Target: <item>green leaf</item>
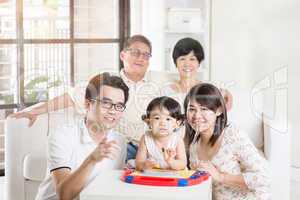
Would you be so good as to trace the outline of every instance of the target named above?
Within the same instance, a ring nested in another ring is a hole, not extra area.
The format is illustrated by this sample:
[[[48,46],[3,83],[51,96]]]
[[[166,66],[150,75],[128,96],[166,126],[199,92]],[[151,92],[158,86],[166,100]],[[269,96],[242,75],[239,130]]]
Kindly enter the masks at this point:
[[[48,81],[48,76],[47,76],[43,75],[45,76],[40,76],[35,78],[25,85],[25,97],[26,101],[33,102],[38,102],[42,99],[40,99],[41,94],[43,94],[43,91],[40,90],[44,90],[44,95],[45,93],[47,100],[48,98],[48,92],[47,90],[51,88],[60,86],[63,82],[59,79],[55,81],[49,82]],[[47,85],[45,89],[42,89],[38,86],[41,84],[45,84]]]
[[[47,76],[40,76],[38,77],[37,77],[34,79],[30,81],[25,85],[25,89],[30,90],[36,89],[38,84],[44,83],[46,82],[47,84],[48,78]]]

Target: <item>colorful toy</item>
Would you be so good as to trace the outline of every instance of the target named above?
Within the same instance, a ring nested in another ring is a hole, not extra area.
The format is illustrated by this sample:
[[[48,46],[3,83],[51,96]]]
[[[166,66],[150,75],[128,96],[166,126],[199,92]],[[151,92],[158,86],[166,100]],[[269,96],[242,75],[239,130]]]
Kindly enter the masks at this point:
[[[185,170],[176,171],[170,170],[155,169],[149,170],[143,172],[137,171],[135,171],[131,169],[126,169],[123,173],[121,177],[121,180],[127,183],[134,184],[146,185],[157,186],[174,186],[181,187],[195,185],[207,180],[209,178],[209,174],[203,171]]]

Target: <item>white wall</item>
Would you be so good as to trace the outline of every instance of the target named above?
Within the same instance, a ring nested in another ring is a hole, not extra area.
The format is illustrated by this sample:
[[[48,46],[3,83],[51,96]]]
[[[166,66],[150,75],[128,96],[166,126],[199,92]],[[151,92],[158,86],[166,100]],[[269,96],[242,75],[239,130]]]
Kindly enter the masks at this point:
[[[300,37],[300,15],[298,11],[300,8],[300,1],[294,0],[228,0],[224,1],[220,0],[212,0],[211,67],[211,79],[218,82],[228,83],[233,89],[241,89],[249,92],[254,88],[263,83],[262,80],[269,80],[271,85],[264,93],[267,98],[264,110],[272,116],[276,111],[274,104],[279,101],[274,98],[274,93],[280,89],[284,92],[288,89],[288,97],[281,100],[281,110],[284,114],[280,117],[287,119],[292,128],[290,132],[292,136],[291,141],[291,165],[300,167],[300,156],[296,154],[300,151],[300,145],[297,144],[300,139],[300,134],[297,134],[296,130],[300,130],[300,126],[298,122],[298,114],[300,110],[300,95],[298,91],[299,79],[297,75],[300,75],[299,59],[296,55],[300,52],[299,35]],[[150,5],[148,1],[132,0],[132,4],[134,11],[132,13],[132,34],[141,33],[148,35],[151,40],[155,40],[152,36],[161,37],[161,30],[155,29],[152,26],[158,27],[158,25],[163,23],[157,19],[162,15],[154,11],[162,10],[163,2],[156,0]],[[154,60],[159,60],[156,56],[163,55],[159,43],[154,45]],[[176,1],[177,5],[182,2],[182,6],[186,6],[184,1]],[[162,67],[157,65],[158,61],[150,64],[151,66]],[[276,83],[278,73],[282,80]],[[158,3],[156,7],[151,6],[151,5]],[[145,24],[153,24],[150,26],[145,26]],[[287,76],[285,73],[287,69]]]
[[[150,70],[161,71],[167,70],[168,71],[176,71],[176,69],[171,58],[171,53],[174,46],[177,41],[182,38],[187,37],[191,37],[197,39],[206,47],[207,42],[208,38],[206,34],[203,34],[191,32],[187,33],[188,31],[169,30],[166,33],[168,21],[167,8],[202,8],[203,15],[204,19],[204,28],[206,31],[206,18],[207,10],[204,9],[206,5],[208,0],[158,0],[131,0],[131,35],[138,34],[142,34],[149,38],[152,44],[153,48],[152,57],[150,61]],[[205,78],[208,77],[207,73],[208,69],[203,70]],[[205,68],[209,64],[205,62]]]
[[[160,61],[164,60],[164,37],[165,15],[165,2],[161,0],[143,0],[142,7],[143,12],[142,15],[142,30],[141,34],[145,35],[148,39],[149,38],[152,43],[152,48],[153,48],[150,68],[152,70],[163,70],[164,68],[164,64]]]
[[[285,111],[290,124],[292,128],[290,132],[291,136],[291,157],[292,165],[300,167],[300,156],[296,154],[300,151],[300,135],[297,130],[300,130],[299,115],[300,108],[299,79],[300,72],[299,59],[300,45],[300,16],[299,12],[300,6],[300,2],[296,0],[228,0],[224,1],[220,0],[215,0],[212,4],[211,67],[211,75],[213,80],[228,82],[235,81],[234,87],[246,90],[250,90],[260,84],[262,80],[270,79],[271,88],[269,88],[266,108],[269,113],[276,112],[275,107],[269,107],[275,104],[274,92],[288,90],[288,97],[280,103],[282,107],[286,109],[286,103],[290,112]],[[281,82],[275,77],[280,74]],[[285,70],[286,68],[288,72],[286,77]],[[283,70],[278,72],[278,68]],[[288,83],[285,80],[287,77]]]
[[[95,0],[77,0],[75,3],[76,12],[75,13],[75,37],[82,38],[118,38],[119,29],[118,24],[118,7],[119,5],[117,0],[107,0],[103,1]],[[85,43],[75,45],[75,79],[76,83],[85,82],[93,76],[103,71],[118,70],[119,64],[119,44],[91,44]]]
[[[297,117],[300,105],[298,100],[300,97],[297,86],[299,83],[297,75],[300,71],[297,65],[299,59],[295,56],[300,52],[298,35],[300,35],[300,15],[298,11],[300,7],[300,2],[296,0],[228,0],[224,1],[220,0],[212,0],[211,66],[211,79],[215,81],[220,81],[231,84],[235,83],[229,87],[250,91],[262,83],[262,80],[269,80],[271,85],[269,89],[264,92],[267,94],[266,103],[263,109],[272,116],[276,110],[273,106],[276,102],[274,95],[277,89],[288,90],[288,103],[284,98],[281,103],[282,111],[287,116],[281,116],[289,121],[294,133],[291,142],[291,150],[292,165],[300,167],[300,156],[297,156],[297,152],[300,152],[300,145],[296,142],[300,140],[300,135],[295,132],[300,128]],[[157,19],[164,18],[158,11],[163,9],[163,1],[156,0],[150,4],[149,1],[132,0],[132,5],[134,10],[132,14],[132,26],[133,34],[142,33],[146,35],[153,41],[159,41],[163,30],[156,28],[164,24]],[[155,68],[161,68],[158,57],[163,54],[161,44],[154,42],[154,57],[152,60],[151,66]],[[279,73],[282,82],[278,84],[274,83]],[[181,2],[186,6],[184,1],[178,1],[177,4]],[[287,113],[287,105],[290,112]],[[286,77],[285,69],[288,73]],[[288,83],[284,82],[288,79]],[[156,38],[151,38],[155,35]]]

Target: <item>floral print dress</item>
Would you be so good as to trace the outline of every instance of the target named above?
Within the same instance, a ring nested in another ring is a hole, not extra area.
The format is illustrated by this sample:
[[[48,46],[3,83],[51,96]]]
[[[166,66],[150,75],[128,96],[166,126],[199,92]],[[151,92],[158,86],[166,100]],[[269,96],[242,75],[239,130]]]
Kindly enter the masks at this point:
[[[220,148],[211,160],[212,164],[221,172],[236,175],[242,174],[248,189],[243,189],[214,182],[213,181],[212,194],[214,200],[267,200],[271,199],[270,194],[270,183],[268,165],[267,161],[261,156],[246,134],[240,131],[234,125],[229,125],[223,132],[224,135],[221,144]],[[190,163],[197,162],[199,161],[197,152],[197,148],[199,145],[200,140],[197,142],[192,142],[189,148],[190,152]]]

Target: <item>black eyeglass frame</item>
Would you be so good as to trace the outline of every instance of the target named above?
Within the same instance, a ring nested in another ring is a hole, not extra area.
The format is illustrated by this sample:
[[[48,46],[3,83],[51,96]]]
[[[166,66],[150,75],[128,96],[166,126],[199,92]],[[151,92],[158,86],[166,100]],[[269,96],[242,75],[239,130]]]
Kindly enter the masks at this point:
[[[112,109],[110,108],[114,107],[114,110],[119,112],[123,112],[126,108],[126,105],[121,103],[112,103],[112,102],[101,99],[93,99],[93,98],[89,100],[94,101],[100,103],[100,107],[102,105],[102,107],[106,109]],[[121,105],[122,106],[121,109],[118,109],[118,107],[116,107]],[[110,105],[105,107],[104,105]]]
[[[143,52],[138,49],[127,48],[126,50],[125,48],[125,51],[129,51],[132,56],[139,57],[142,55],[143,59],[148,60],[152,57],[152,54],[147,52]],[[132,52],[135,51],[137,52]]]

